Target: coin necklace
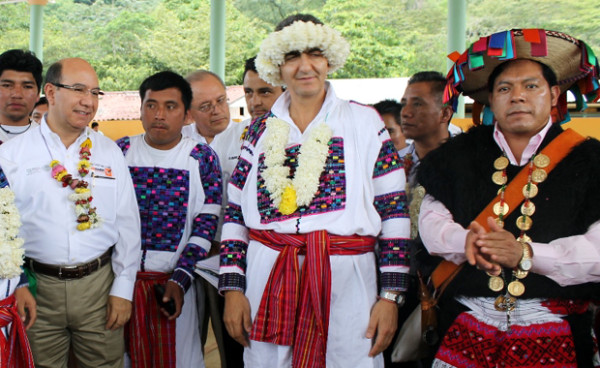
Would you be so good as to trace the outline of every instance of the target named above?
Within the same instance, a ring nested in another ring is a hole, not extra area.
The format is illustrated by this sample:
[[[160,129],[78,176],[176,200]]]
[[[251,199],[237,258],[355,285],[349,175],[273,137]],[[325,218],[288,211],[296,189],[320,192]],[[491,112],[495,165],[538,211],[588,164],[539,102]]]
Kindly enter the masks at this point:
[[[522,190],[524,201],[520,208],[521,214],[516,221],[517,228],[520,230],[520,235],[516,240],[522,244],[531,242],[531,238],[525,234],[532,226],[532,221],[531,217],[535,211],[535,206],[531,199],[537,195],[538,191],[537,185],[546,179],[548,173],[544,170],[550,163],[550,159],[545,154],[537,154],[530,159],[528,171],[528,179]],[[510,328],[510,312],[516,308],[516,298],[522,296],[525,291],[525,286],[520,280],[525,278],[528,274],[528,271],[522,270],[517,267],[512,271],[512,280],[508,285],[505,292],[497,297],[494,304],[496,310],[507,312],[507,318],[508,328]],[[505,192],[508,180],[506,172],[509,162],[504,152],[503,155],[494,161],[494,167],[497,171],[492,174],[492,181],[496,184],[501,186],[499,190],[500,198],[498,202],[494,204],[493,209],[494,214],[498,216],[495,220],[500,227],[504,227],[505,214],[509,212],[509,206],[505,200]],[[488,273],[490,277],[488,286],[492,291],[501,292],[505,289],[505,280],[504,269],[499,277]]]

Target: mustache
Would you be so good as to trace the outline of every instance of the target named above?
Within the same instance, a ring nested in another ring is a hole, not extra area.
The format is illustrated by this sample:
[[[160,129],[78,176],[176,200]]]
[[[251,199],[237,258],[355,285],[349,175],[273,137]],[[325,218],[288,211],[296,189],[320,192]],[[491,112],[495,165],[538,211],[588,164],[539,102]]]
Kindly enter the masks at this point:
[[[158,122],[155,122],[151,124],[151,128],[158,128],[165,129],[169,127],[167,124],[162,123]]]

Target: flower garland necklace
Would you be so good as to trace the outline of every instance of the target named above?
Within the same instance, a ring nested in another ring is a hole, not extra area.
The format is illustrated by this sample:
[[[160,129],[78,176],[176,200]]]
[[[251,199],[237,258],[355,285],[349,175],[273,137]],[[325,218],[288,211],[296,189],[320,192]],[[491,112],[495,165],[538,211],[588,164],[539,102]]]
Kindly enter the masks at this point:
[[[320,176],[324,168],[329,151],[329,141],[333,134],[331,128],[324,123],[314,128],[307,139],[301,147],[298,156],[298,165],[293,179],[290,178],[290,168],[283,165],[286,158],[285,150],[288,140],[290,128],[287,122],[277,118],[269,117],[266,122],[265,153],[265,168],[262,174],[273,205],[284,215],[289,215],[296,211],[298,207],[310,204],[318,189]]]
[[[18,234],[21,224],[19,212],[14,203],[14,193],[9,187],[0,188],[0,278],[5,279],[9,279],[18,276],[22,273],[21,265],[23,264],[24,250],[23,248],[24,240],[18,237]]]
[[[96,208],[91,206],[91,202],[93,198],[87,182],[82,178],[88,174],[91,165],[89,161],[91,154],[92,141],[88,137],[80,146],[79,156],[80,160],[77,165],[78,172],[82,179],[75,179],[58,160],[52,160],[50,164],[52,177],[62,184],[63,187],[69,187],[74,190],[74,193],[69,195],[69,199],[75,203],[75,211],[77,218],[77,229],[81,231],[87,230],[91,228],[95,228],[100,226],[101,220],[96,212]]]

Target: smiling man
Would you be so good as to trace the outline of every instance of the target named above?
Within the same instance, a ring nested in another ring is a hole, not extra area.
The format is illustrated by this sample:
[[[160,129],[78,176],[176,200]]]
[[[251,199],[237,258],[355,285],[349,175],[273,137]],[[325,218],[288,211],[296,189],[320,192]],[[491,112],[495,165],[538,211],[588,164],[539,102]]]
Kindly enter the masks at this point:
[[[566,114],[566,93],[569,89],[580,102],[586,95],[589,100],[600,98],[598,61],[585,42],[559,32],[536,29],[515,29],[482,38],[461,55],[449,74],[445,95],[453,102],[460,92],[473,98],[477,104],[486,105],[483,121],[491,124],[476,127],[452,139],[427,155],[421,163],[417,180],[428,191],[421,207],[419,227],[422,240],[429,252],[455,264],[465,263],[439,300],[440,318],[439,335],[442,339],[433,363],[433,367],[454,367],[489,366],[502,362],[511,367],[557,366],[564,367],[589,367],[598,365],[598,349],[591,328],[590,300],[598,300],[600,293],[600,142],[559,127]],[[445,263],[446,270],[455,270],[451,263]]]
[[[42,64],[32,52],[14,49],[5,52],[0,55],[0,143],[5,142],[30,129],[31,127],[29,116],[39,98],[42,80]]]
[[[0,157],[10,164],[2,166],[2,170],[15,194],[16,204],[20,211],[22,224],[20,234],[25,240],[25,267],[34,274],[37,281],[37,321],[28,332],[35,361],[37,367],[66,367],[70,346],[81,367],[120,367],[123,362],[123,325],[129,320],[135,276],[140,256],[140,231],[137,205],[130,175],[120,150],[111,140],[95,133],[87,126],[96,113],[99,98],[102,94],[95,71],[89,63],[80,58],[70,58],[53,63],[47,72],[44,90],[49,102],[48,112],[43,118],[39,128],[32,129],[0,146]]]
[[[311,15],[300,14],[285,18],[262,43],[256,61],[259,77],[275,86],[286,85],[286,91],[277,99],[270,112],[255,120],[244,137],[240,158],[228,186],[229,201],[222,233],[220,289],[226,300],[224,318],[229,333],[245,347],[244,360],[247,367],[383,367],[381,353],[391,341],[396,327],[397,306],[403,303],[402,293],[406,290],[408,265],[406,246],[409,228],[404,189],[405,177],[395,148],[380,117],[374,109],[337,98],[332,86],[326,81],[327,75],[342,67],[349,53],[349,45],[339,32],[327,26]],[[377,240],[381,255],[378,263],[374,251]]]
[[[128,332],[129,338],[129,353],[133,367],[204,367],[198,324],[195,289],[191,287],[194,277],[194,269],[196,262],[205,258],[209,252],[216,230],[221,204],[221,172],[217,157],[213,150],[205,144],[200,144],[181,134],[192,100],[192,91],[188,82],[181,75],[166,71],[149,76],[140,86],[141,118],[145,133],[137,136],[122,138],[117,142],[124,152],[133,180],[138,201],[142,226],[142,257],[135,288],[134,311]],[[156,296],[154,289],[158,285],[164,286],[164,295]],[[157,303],[173,302],[174,308],[171,312],[163,305]]]

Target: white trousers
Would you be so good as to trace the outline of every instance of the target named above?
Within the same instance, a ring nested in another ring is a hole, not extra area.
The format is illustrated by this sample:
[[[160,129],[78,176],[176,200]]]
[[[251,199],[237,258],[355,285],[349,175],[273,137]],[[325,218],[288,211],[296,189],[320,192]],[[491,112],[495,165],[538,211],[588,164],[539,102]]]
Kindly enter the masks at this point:
[[[326,359],[327,368],[344,368],[353,367],[376,368],[383,367],[383,358],[381,354],[373,358],[367,356],[374,342],[365,337],[372,307],[376,301],[377,291],[377,268],[374,252],[360,255],[330,256],[332,281],[331,285],[332,289]],[[246,294],[250,303],[252,320],[254,319],[260,304],[264,289],[274,263],[279,253],[255,241],[251,241],[247,252],[247,285]],[[246,366],[254,368],[267,368],[292,367],[292,347],[282,346],[250,340],[250,347],[245,349],[244,360]],[[300,265],[305,257],[300,255]]]

